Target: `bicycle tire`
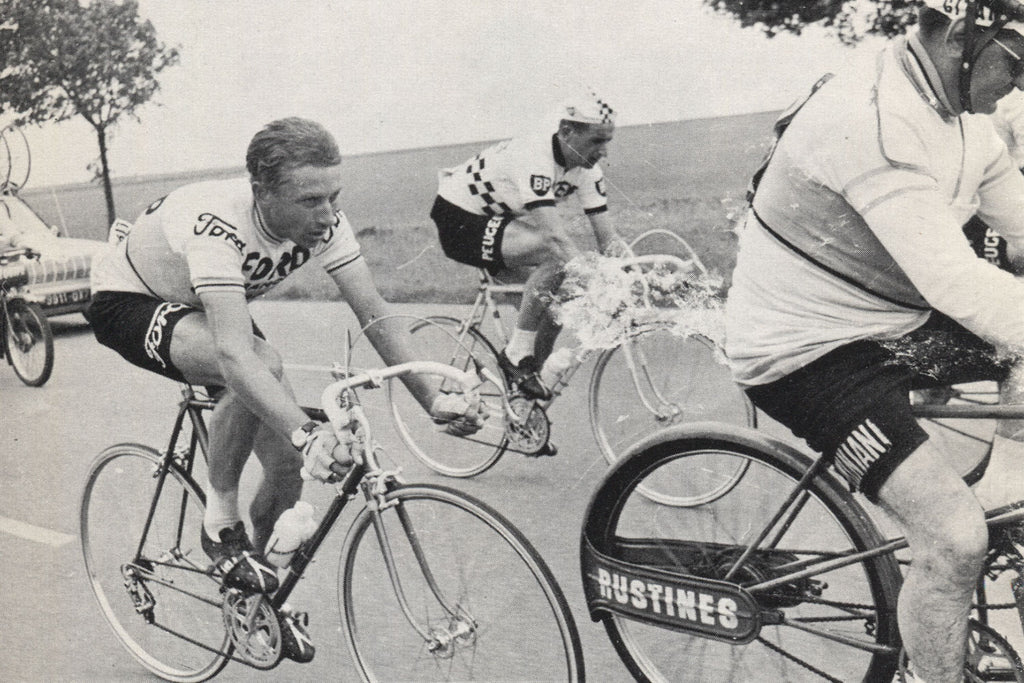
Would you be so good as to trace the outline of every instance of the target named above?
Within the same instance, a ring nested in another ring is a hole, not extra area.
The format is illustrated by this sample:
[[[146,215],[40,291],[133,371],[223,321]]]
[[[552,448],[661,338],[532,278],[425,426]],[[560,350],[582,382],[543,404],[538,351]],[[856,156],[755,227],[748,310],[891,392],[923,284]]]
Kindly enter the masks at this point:
[[[889,681],[897,669],[900,644],[896,620],[896,599],[902,579],[896,559],[889,553],[817,574],[813,564],[882,545],[882,538],[865,511],[828,472],[811,479],[793,515],[782,518],[773,552],[755,551],[732,579],[746,586],[760,625],[742,642],[730,642],[694,635],[694,621],[660,627],[601,608],[591,614],[603,623],[617,653],[638,681],[678,680],[688,670],[700,681],[781,680]],[[711,423],[674,427],[641,443],[608,472],[592,498],[586,514],[581,558],[585,587],[593,591],[601,575],[588,562],[588,547],[619,559],[665,571],[672,582],[687,574],[726,581],[725,570],[766,523],[811,465],[811,458],[758,432]],[[656,506],[635,491],[644,478],[676,459],[709,453],[749,460],[750,466],[740,483],[726,496],[698,508]],[[808,570],[810,576],[784,579],[788,567]],[[768,591],[754,586],[772,578],[781,580]],[[828,632],[827,639],[807,628]]]
[[[91,465],[80,505],[80,539],[87,576],[104,617],[123,646],[148,670],[166,680],[193,683],[211,678],[227,664],[231,650],[222,619],[220,583],[206,572],[209,561],[200,546],[200,527],[205,506],[202,492],[190,477],[174,466],[167,472],[149,531],[144,540],[143,531],[159,479],[154,476],[164,458],[153,448],[135,444],[118,444],[103,451]],[[136,611],[136,603],[127,589],[125,572],[133,567],[143,568],[135,571],[136,580],[128,582],[142,595],[148,594],[154,602],[151,610]]]
[[[339,605],[347,645],[364,681],[475,680],[584,681],[583,656],[575,623],[561,590],[546,564],[522,533],[489,505],[449,488],[427,485],[396,487],[384,497],[383,505],[364,508],[355,518],[343,544],[339,572]],[[388,576],[378,532],[365,532],[382,528],[407,605],[420,628],[429,629],[436,639],[460,626],[475,625],[445,648],[431,652],[422,636],[407,622]],[[406,539],[416,538],[424,561],[451,610],[447,614],[425,580],[415,553]],[[400,516],[407,515],[410,530],[404,532]],[[463,619],[453,619],[448,614],[461,614]]]
[[[411,453],[433,471],[446,476],[460,478],[476,476],[493,466],[505,451],[508,443],[505,435],[503,397],[506,388],[486,381],[478,390],[487,408],[490,417],[479,432],[463,437],[445,433],[418,404],[399,379],[391,379],[388,385],[388,395],[393,418],[401,439]],[[432,316],[415,322],[409,327],[418,359],[439,361],[476,375],[475,363],[480,363],[503,382],[503,376],[497,364],[497,352],[480,331],[472,327],[462,332],[462,321],[447,316]],[[441,385],[440,390],[460,391],[459,387],[447,387],[447,381]]]
[[[756,410],[745,394],[733,381],[727,367],[717,360],[717,349],[712,341],[701,335],[681,337],[667,326],[650,330],[627,339],[618,347],[604,351],[597,360],[591,378],[588,397],[591,428],[602,455],[612,465],[635,442],[664,427],[685,422],[712,421],[751,427],[756,426]],[[672,506],[696,506],[712,501],[728,492],[744,475],[746,462],[731,463],[733,468],[725,478],[716,470],[721,464],[710,457],[675,467],[671,477],[653,478],[641,485],[640,492],[655,502]]]
[[[47,318],[38,304],[15,298],[7,301],[7,319],[5,327],[5,342],[7,354],[15,373],[24,384],[34,387],[39,387],[46,383],[51,375],[54,362],[54,345],[53,334]]]

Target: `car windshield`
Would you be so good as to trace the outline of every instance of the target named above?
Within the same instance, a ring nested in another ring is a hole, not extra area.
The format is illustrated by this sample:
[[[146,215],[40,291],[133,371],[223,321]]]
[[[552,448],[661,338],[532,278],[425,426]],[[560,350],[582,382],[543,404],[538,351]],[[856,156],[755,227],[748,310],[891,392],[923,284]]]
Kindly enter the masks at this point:
[[[16,196],[3,193],[0,197],[0,249],[5,249],[13,247],[31,247],[37,249],[47,249],[60,242],[43,220],[36,214],[28,204]]]

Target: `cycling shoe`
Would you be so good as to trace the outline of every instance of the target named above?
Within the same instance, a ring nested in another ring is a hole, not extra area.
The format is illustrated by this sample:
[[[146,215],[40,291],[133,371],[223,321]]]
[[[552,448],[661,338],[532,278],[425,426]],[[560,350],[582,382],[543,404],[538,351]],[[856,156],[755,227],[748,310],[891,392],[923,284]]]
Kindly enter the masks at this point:
[[[315,648],[306,628],[308,621],[308,616],[304,613],[295,613],[280,611],[279,619],[282,641],[282,656],[299,663],[306,663],[311,661],[315,654]]]
[[[549,400],[552,396],[550,389],[544,385],[540,378],[540,368],[534,356],[527,356],[521,359],[517,366],[507,356],[504,350],[497,355],[499,366],[511,384],[517,386],[520,392],[527,397],[538,400]]]
[[[220,542],[216,542],[208,535],[204,525],[201,532],[201,544],[202,548],[222,574],[224,587],[237,589],[247,593],[273,593],[279,587],[275,569],[256,553],[245,531],[244,523],[240,521],[233,526],[219,531]]]

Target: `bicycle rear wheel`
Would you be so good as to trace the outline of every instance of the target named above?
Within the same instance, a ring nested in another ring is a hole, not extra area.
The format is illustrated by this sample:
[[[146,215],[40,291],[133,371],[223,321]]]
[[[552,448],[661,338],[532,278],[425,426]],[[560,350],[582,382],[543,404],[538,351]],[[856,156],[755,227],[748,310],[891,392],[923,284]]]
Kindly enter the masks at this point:
[[[585,519],[583,580],[592,609],[602,582],[622,591],[623,605],[641,609],[596,608],[612,642],[625,664],[639,681],[675,681],[683,671],[702,681],[890,681],[897,668],[900,645],[896,622],[896,598],[901,581],[898,565],[891,552],[843,566],[843,555],[881,546],[882,540],[867,514],[833,477],[823,472],[798,490],[798,482],[812,464],[807,456],[754,432],[707,423],[672,429],[645,441],[607,475],[593,497]],[[747,472],[728,494],[695,509],[654,505],[637,491],[639,484],[677,461],[709,455],[748,462]],[[749,611],[733,611],[734,624],[720,603],[709,599],[724,592],[713,580],[742,585],[754,604]],[[642,581],[653,568],[661,583]],[[756,542],[758,547],[742,561],[741,552]],[[771,531],[759,544],[757,538],[766,527]],[[711,636],[698,631],[710,622]]]
[[[413,455],[437,473],[452,477],[470,477],[484,472],[496,463],[506,448],[503,402],[504,387],[487,382],[480,386],[479,392],[490,416],[480,431],[464,437],[450,435],[434,422],[407,390],[399,379],[391,379],[388,388],[393,417],[400,436]],[[461,330],[461,321],[450,317],[435,316],[414,322],[410,328],[417,359],[439,361],[476,375],[476,363],[487,368],[502,382],[503,376],[498,366],[496,352],[480,331],[474,328]],[[457,392],[462,390],[445,380],[439,390]]]
[[[339,581],[339,599],[346,642],[365,681],[521,681],[584,680],[583,659],[575,623],[558,584],[538,553],[515,527],[490,507],[454,490],[432,486],[401,486],[388,493],[379,513],[366,507],[357,515],[343,545]],[[391,581],[399,583],[409,612],[407,618]],[[394,574],[390,582],[384,551],[392,555]]]
[[[13,369],[21,381],[27,385],[36,387],[44,385],[51,375],[54,361],[54,344],[52,331],[48,321],[40,306],[20,299],[12,299],[7,302],[6,347]]]
[[[163,489],[157,492],[162,455],[149,447],[124,443],[104,450],[91,465],[81,502],[80,519],[81,543],[87,574],[103,615],[125,648],[150,671],[167,680],[185,682],[203,681],[215,675],[225,666],[230,650],[221,614],[220,583],[205,571],[209,563],[200,546],[200,531],[204,510],[204,498],[192,479],[173,467],[163,480]],[[158,494],[148,530],[147,517]]]
[[[733,381],[727,367],[717,359],[715,344],[703,336],[682,337],[667,327],[649,331],[626,340],[619,347],[603,352],[597,361],[591,378],[589,401],[591,427],[603,456],[611,465],[635,442],[668,425],[708,420],[743,426],[755,426],[756,411],[744,393]],[[727,493],[741,478],[746,467],[746,461],[707,456],[689,458],[644,480],[640,492],[662,505],[683,506],[700,505]]]

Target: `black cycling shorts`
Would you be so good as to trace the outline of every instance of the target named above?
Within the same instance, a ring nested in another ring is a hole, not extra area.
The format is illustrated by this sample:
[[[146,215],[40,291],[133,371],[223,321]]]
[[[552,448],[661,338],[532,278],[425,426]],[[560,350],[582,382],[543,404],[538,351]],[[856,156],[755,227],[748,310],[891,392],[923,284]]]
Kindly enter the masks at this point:
[[[117,352],[132,364],[180,382],[187,382],[186,377],[171,363],[170,344],[174,327],[185,316],[199,310],[186,304],[163,301],[148,295],[128,292],[105,291],[94,294],[85,315],[91,326],[98,341]],[[257,326],[253,322],[253,331],[256,336],[264,338]]]
[[[490,216],[474,214],[459,207],[438,196],[432,208],[430,216],[437,226],[439,238],[443,251],[447,257],[455,261],[487,270],[493,275],[505,268],[502,252],[502,244],[505,227],[516,217],[509,215]]]
[[[861,491],[875,503],[879,488],[902,461],[929,438],[911,412],[910,390],[974,381],[1003,380],[1011,361],[998,358],[993,347],[949,318],[935,311],[924,325],[904,337],[890,341],[861,340],[839,347],[808,365],[770,384],[746,388],[748,395],[757,407],[784,425],[830,461],[836,471],[845,478],[852,491]]]

